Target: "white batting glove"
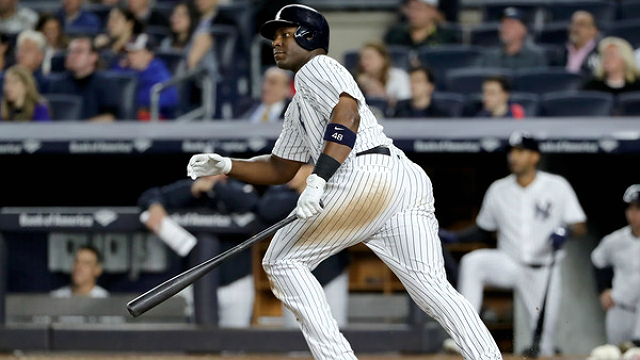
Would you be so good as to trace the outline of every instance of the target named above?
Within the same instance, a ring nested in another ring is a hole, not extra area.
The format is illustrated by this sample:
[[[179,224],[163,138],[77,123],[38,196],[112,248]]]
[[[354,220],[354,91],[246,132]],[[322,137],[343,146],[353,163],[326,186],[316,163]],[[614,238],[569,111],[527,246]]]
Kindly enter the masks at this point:
[[[326,184],[325,180],[315,174],[311,174],[306,181],[307,185],[297,201],[297,206],[294,210],[295,215],[302,219],[306,219],[318,214],[322,211],[321,201],[321,197],[324,192],[324,188]]]
[[[200,177],[206,176],[226,174],[231,170],[232,162],[230,158],[221,156],[221,155],[214,153],[210,153],[206,154],[197,154],[192,156],[187,167],[187,176],[191,177],[194,180]]]

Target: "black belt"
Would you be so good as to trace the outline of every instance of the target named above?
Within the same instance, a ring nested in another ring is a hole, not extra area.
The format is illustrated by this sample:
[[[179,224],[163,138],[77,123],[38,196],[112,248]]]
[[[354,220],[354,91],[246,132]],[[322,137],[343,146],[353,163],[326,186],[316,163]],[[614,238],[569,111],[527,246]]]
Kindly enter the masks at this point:
[[[356,157],[357,156],[372,154],[381,154],[389,156],[391,155],[390,150],[388,147],[384,146],[381,145],[367,150],[356,153]]]

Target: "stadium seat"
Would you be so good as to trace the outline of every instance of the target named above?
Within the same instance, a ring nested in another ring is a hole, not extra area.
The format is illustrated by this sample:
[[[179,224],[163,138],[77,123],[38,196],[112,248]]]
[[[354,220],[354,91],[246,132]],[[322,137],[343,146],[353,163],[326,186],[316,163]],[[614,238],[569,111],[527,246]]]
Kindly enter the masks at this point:
[[[106,101],[107,105],[117,110],[115,116],[117,120],[131,120],[137,118],[137,108],[136,95],[137,79],[135,75],[112,71],[105,71],[104,73],[107,81],[106,85],[110,91],[106,92],[111,96]]]
[[[564,59],[564,52],[565,46],[557,44],[536,44],[542,51],[546,61],[549,66],[554,67],[559,66],[564,67],[563,61]]]
[[[445,84],[444,88],[448,91],[467,95],[469,94],[480,93],[482,90],[482,84],[485,78],[492,75],[503,75],[510,79],[512,76],[512,71],[508,69],[500,68],[471,67],[467,68],[449,70],[446,74],[444,82]]]
[[[236,0],[236,1],[220,4],[218,8],[218,14],[222,17],[231,19],[235,22],[240,38],[239,40],[243,46],[243,49],[248,52],[255,32],[253,5],[251,1],[241,0]]]
[[[77,95],[63,94],[45,94],[44,96],[49,103],[51,119],[55,121],[77,121],[82,120],[82,97]]]
[[[614,96],[610,93],[595,91],[562,91],[558,92],[551,92],[541,96],[540,100],[541,116],[563,117],[578,116],[584,117],[587,116],[610,116],[614,108]]]
[[[549,92],[575,90],[579,90],[585,81],[584,75],[567,72],[564,67],[552,67],[550,68],[544,68],[520,70],[515,73],[513,79],[513,88],[515,91],[535,93],[539,95]]]
[[[617,107],[617,114],[623,116],[640,116],[640,91],[630,92],[624,93],[617,95],[616,99]]]
[[[160,44],[163,40],[166,36],[167,37],[171,35],[171,30],[168,28],[164,26],[152,25],[147,25],[149,26],[146,26],[144,32],[152,36],[157,43]]]
[[[66,70],[65,64],[67,52],[65,51],[59,51],[52,55],[51,62],[51,72],[55,73],[56,72],[62,72]]]
[[[539,97],[537,94],[520,92],[512,92],[510,96],[512,102],[516,103],[522,106],[524,110],[526,119],[527,118],[535,117],[539,115]],[[483,108],[482,99],[482,94],[472,94],[467,97],[467,101],[463,110],[463,116],[470,117],[475,117],[477,113]]]
[[[105,29],[108,21],[108,17],[110,12],[113,7],[112,5],[108,5],[100,3],[96,3],[85,1],[83,4],[83,9],[90,11],[99,17]]]
[[[494,22],[490,23],[483,23],[473,27],[469,31],[469,44],[476,46],[486,46],[490,47],[495,46],[502,46],[499,37],[499,29],[500,23]]]
[[[482,51],[480,47],[465,45],[443,45],[436,47],[428,47],[420,48],[417,54],[419,62],[432,68],[436,75],[436,79],[439,85],[444,85],[444,75],[448,70],[472,67],[476,65],[481,55]]]
[[[545,24],[543,28],[535,32],[534,39],[537,44],[544,44],[565,45],[568,40],[568,29],[571,23],[567,21],[561,21],[557,22]]]
[[[447,113],[449,117],[457,118],[462,116],[463,110],[467,100],[465,95],[457,93],[435,91],[432,96],[432,104],[438,109],[442,111]]]
[[[382,98],[368,97],[366,100],[368,106],[374,113],[374,115],[377,110],[378,111],[385,117],[391,117],[391,113],[393,109],[390,108],[388,103],[387,100]]]
[[[555,22],[560,21],[570,21],[574,11],[583,10],[590,12],[598,22],[604,24],[609,23],[615,20],[616,12],[617,9],[615,0],[574,0],[572,1],[553,1],[546,7],[551,21]]]
[[[622,20],[635,19],[640,19],[640,0],[625,0],[619,2],[618,7],[618,19]]]
[[[606,32],[607,36],[613,36],[622,38],[626,40],[630,43],[633,48],[637,48],[640,47],[640,22],[636,19],[629,20],[621,21],[615,23],[611,25],[608,31]]]
[[[463,36],[464,32],[462,27],[460,24],[452,22],[445,22],[440,24],[440,27],[445,30],[450,31],[454,34],[454,39],[455,39],[454,43],[462,43],[463,41]]]
[[[178,66],[184,57],[182,53],[173,51],[157,51],[155,56],[163,61],[171,72],[171,73],[175,75]]]

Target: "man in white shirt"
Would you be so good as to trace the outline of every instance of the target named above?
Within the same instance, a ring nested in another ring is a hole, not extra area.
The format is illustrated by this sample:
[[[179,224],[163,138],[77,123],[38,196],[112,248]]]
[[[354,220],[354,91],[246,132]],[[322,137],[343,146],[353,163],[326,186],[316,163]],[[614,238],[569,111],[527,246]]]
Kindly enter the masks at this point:
[[[508,159],[511,175],[494,182],[486,192],[480,211],[476,219],[477,227],[474,232],[466,232],[465,236],[460,236],[459,241],[475,241],[489,237],[492,232],[497,232],[497,248],[475,250],[463,256],[460,263],[458,289],[479,312],[483,301],[483,290],[485,286],[512,289],[521,297],[528,315],[530,329],[535,330],[550,270],[554,272],[547,295],[545,320],[540,346],[540,356],[550,356],[554,354],[554,330],[559,309],[561,292],[560,260],[565,255],[561,245],[569,236],[580,236],[586,233],[586,216],[571,185],[561,176],[537,170],[540,157],[538,142],[526,132],[516,132],[510,137]],[[557,257],[551,269],[553,255]]]
[[[18,0],[0,0],[0,32],[7,34],[17,34],[24,30],[30,30],[34,29],[39,17],[35,11],[26,7],[22,7],[18,6]]]
[[[591,254],[591,261],[597,269],[601,305],[606,312],[606,334],[608,343],[616,345],[631,341],[634,346],[640,346],[640,262],[638,258],[640,254],[640,183],[630,186],[624,193],[623,200],[626,205],[625,213],[628,225],[604,237]],[[608,267],[613,268],[613,280],[602,275],[601,271]]]
[[[77,250],[71,275],[71,284],[52,291],[50,295],[54,297],[66,297],[79,296],[95,298],[105,298],[109,296],[108,291],[96,284],[98,277],[102,274],[101,257],[99,252],[95,247],[88,245],[84,245]]]

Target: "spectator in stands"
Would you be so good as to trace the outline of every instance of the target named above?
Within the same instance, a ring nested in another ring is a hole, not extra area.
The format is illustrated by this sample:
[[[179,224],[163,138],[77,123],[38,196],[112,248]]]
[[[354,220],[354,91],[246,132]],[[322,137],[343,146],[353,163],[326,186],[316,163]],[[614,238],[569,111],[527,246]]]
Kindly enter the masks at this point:
[[[156,84],[170,79],[172,75],[166,65],[162,60],[155,57],[155,53],[157,45],[153,37],[144,33],[133,37],[126,46],[127,58],[123,61],[114,67],[114,71],[129,72],[133,72],[138,78],[137,90],[138,120],[146,120],[150,119],[151,101],[150,95],[152,87]],[[165,119],[173,118],[178,101],[178,95],[176,87],[169,87],[160,93],[159,106],[160,116]]]
[[[18,6],[19,0],[0,0],[0,33],[9,34],[17,34],[25,30],[30,30],[34,28],[38,20],[38,13],[28,7]]]
[[[384,42],[388,45],[395,45],[408,46],[415,49],[425,46],[433,46],[442,44],[453,43],[457,41],[455,33],[447,29],[442,28],[440,24],[444,21],[444,17],[438,10],[438,0],[405,0],[400,9],[403,17],[407,19],[391,27],[384,36]]]
[[[103,23],[97,15],[90,11],[83,9],[83,4],[84,0],[62,0],[62,6],[58,11],[57,15],[61,22],[63,27],[67,31],[70,29],[75,29],[92,34],[96,34],[103,30]]]
[[[118,55],[126,54],[125,47],[131,38],[131,37],[141,33],[143,30],[143,25],[137,19],[131,11],[120,6],[116,6],[110,11],[107,26],[107,34],[101,34],[95,37],[95,46],[99,51],[108,50],[112,53]]]
[[[174,6],[170,20],[170,26],[171,34],[161,41],[160,49],[164,51],[170,51],[170,50],[182,52],[191,40],[194,32],[198,24],[198,13],[196,9],[190,1],[183,1]]]
[[[425,66],[417,66],[411,68],[409,72],[411,94],[411,98],[406,100],[402,100],[397,103],[395,110],[394,117],[401,118],[431,118],[448,117],[448,114],[437,107],[432,102],[432,96],[435,89],[435,79],[432,70]]]
[[[52,80],[49,84],[49,93],[61,93],[81,96],[83,100],[82,115],[82,119],[97,122],[112,122],[116,120],[114,116],[115,110],[105,102],[108,97],[103,74],[97,71],[98,67],[99,56],[96,49],[92,46],[92,39],[88,36],[82,36],[72,40],[69,45],[69,50],[65,60],[66,74],[61,78]]]
[[[224,176],[198,178],[194,181],[190,180],[181,180],[165,186],[151,188],[145,191],[138,200],[138,205],[143,211],[148,209],[149,217],[145,224],[151,231],[157,233],[161,231],[162,223],[168,212],[183,209],[204,209],[204,211],[226,214],[254,211],[259,199],[257,192],[252,186]],[[245,251],[236,256],[232,262],[226,262],[219,266],[219,287],[217,291],[218,303],[219,327],[246,327],[250,325],[254,300],[254,285],[251,264],[251,251]],[[220,239],[220,252],[224,251],[238,244],[233,236],[210,234]]]
[[[392,61],[387,48],[385,44],[377,42],[370,42],[363,45],[360,52],[360,59],[355,71],[355,78],[362,91],[366,98],[371,99],[384,99],[390,108],[394,108],[397,102],[401,100],[406,100],[411,98],[411,90],[409,77],[407,72],[400,68],[393,66]]]
[[[506,77],[498,75],[488,77],[483,81],[482,88],[482,97],[483,109],[477,113],[477,117],[507,118],[511,118],[519,120],[523,119],[525,115],[523,107],[517,103],[513,103],[510,99],[511,87],[510,81]]]
[[[71,284],[52,291],[50,294],[53,297],[57,297],[62,298],[67,297],[78,296],[94,298],[105,298],[109,296],[109,292],[97,284],[97,280],[102,273],[102,258],[100,252],[94,247],[90,245],[83,245],[77,249],[75,256],[71,277]]]
[[[616,37],[606,37],[599,42],[598,49],[600,60],[594,68],[592,78],[581,88],[584,90],[591,90],[608,92],[615,95],[626,92],[633,91],[640,91],[640,71],[635,61],[632,47],[626,40]]]
[[[531,43],[530,39],[528,39],[528,32],[524,17],[524,13],[516,8],[512,7],[507,7],[504,11],[499,30],[499,34],[502,47],[498,49],[493,49],[484,53],[480,58],[478,62],[478,66],[487,67],[498,67],[512,69],[512,70],[533,68],[538,67],[546,67],[547,63],[543,51]]]
[[[581,10],[575,12],[572,16],[571,23],[568,30],[569,36],[568,41],[564,50],[565,67],[567,71],[574,73],[579,73],[581,72],[590,73],[597,59],[597,51],[598,29],[592,14],[586,11]]]
[[[346,249],[320,263],[313,272],[323,288],[332,312],[340,328],[347,325],[348,311],[348,297],[349,287],[348,274],[349,254]],[[305,164],[300,168],[294,178],[284,185],[272,186],[267,189],[259,203],[257,213],[261,220],[268,224],[273,224],[289,215],[296,206],[298,198],[306,186],[306,178],[313,172],[313,165]],[[292,312],[283,307],[284,325],[291,328],[297,326],[295,317]]]
[[[285,112],[292,96],[291,85],[292,77],[292,73],[274,66],[269,68],[265,71],[262,86],[261,100],[252,99],[252,104],[245,103],[241,105],[242,112],[238,115],[238,119],[247,119],[254,123],[265,122],[277,122],[283,120]]]
[[[640,253],[640,184],[635,184],[628,187],[623,196],[627,225],[604,237],[596,248],[591,252],[591,259],[596,269],[597,282],[601,305],[606,312],[606,334],[608,343],[617,345],[632,341],[634,346],[640,346],[640,269],[638,265],[638,253]],[[614,270],[612,274],[605,269]]]
[[[36,30],[42,33],[46,40],[46,45],[45,54],[42,66],[43,74],[48,75],[51,71],[52,63],[51,62],[54,55],[67,50],[68,40],[62,28],[61,22],[56,16],[49,14],[43,14],[40,18],[36,26]]]
[[[165,28],[169,28],[169,20],[158,10],[153,8],[153,0],[126,0],[127,7],[144,26],[156,26]]]
[[[31,71],[36,83],[39,92],[44,92],[47,88],[47,80],[42,67],[45,56],[46,48],[46,39],[42,33],[34,30],[25,30],[20,33],[17,39],[16,54],[16,60],[17,64]]]
[[[35,84],[35,80],[31,72],[27,69],[18,65],[15,65],[6,70],[4,75],[3,94],[0,104],[0,120],[5,121],[33,121],[37,122],[50,121],[49,107],[46,101],[40,94]]]

